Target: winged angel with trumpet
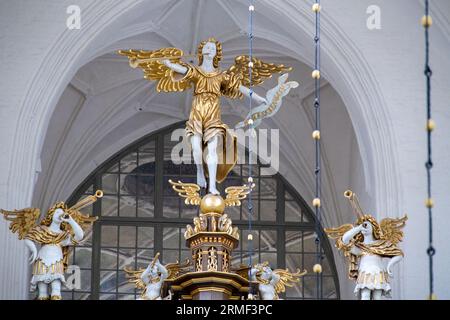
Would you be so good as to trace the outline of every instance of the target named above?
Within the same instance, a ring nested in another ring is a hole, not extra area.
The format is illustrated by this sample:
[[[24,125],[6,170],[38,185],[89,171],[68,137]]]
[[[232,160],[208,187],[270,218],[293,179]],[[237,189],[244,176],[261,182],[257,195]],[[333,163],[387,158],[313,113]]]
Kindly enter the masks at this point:
[[[39,223],[40,211],[38,208],[27,208],[20,210],[9,211],[0,209],[6,220],[11,221],[10,230],[14,233],[18,233],[19,240],[24,240],[26,245],[31,252],[30,261],[33,265],[32,272],[31,287],[31,291],[38,289],[37,300],[61,300],[61,285],[65,283],[64,273],[68,265],[68,261],[70,250],[70,246],[74,246],[80,243],[84,238],[85,234],[84,230],[94,222],[97,218],[82,214],[79,210],[94,202],[104,194],[99,190],[95,195],[85,198],[70,208],[63,202],[58,202],[51,207],[47,212],[44,218]],[[50,298],[48,293],[49,285],[51,288]],[[41,245],[38,251],[36,244]]]
[[[280,107],[282,97],[286,95],[290,89],[299,85],[295,82],[286,82],[287,75],[281,76],[276,90],[269,90],[265,99],[254,92],[248,87],[260,85],[273,74],[292,70],[282,65],[266,63],[259,59],[243,55],[235,57],[235,64],[225,71],[218,68],[223,56],[221,43],[213,37],[200,43],[197,53],[198,59],[198,66],[181,61],[183,51],[176,48],[165,48],[154,51],[134,50],[120,50],[119,54],[128,56],[132,67],[139,67],[144,70],[146,80],[158,80],[157,91],[170,92],[184,91],[193,87],[194,93],[189,119],[186,123],[186,134],[189,139],[192,148],[194,161],[197,167],[197,184],[204,189],[207,185],[205,174],[209,175],[208,192],[214,194],[219,194],[215,181],[222,182],[237,161],[237,146],[236,137],[230,133],[227,126],[221,121],[221,107],[220,100],[222,96],[234,99],[246,96],[250,98],[260,105],[257,113],[249,115],[253,119],[247,119],[246,124],[272,115]],[[203,152],[207,149],[206,166],[203,160]]]
[[[392,276],[392,267],[402,259],[403,253],[397,244],[403,239],[403,233],[401,230],[406,224],[407,216],[400,218],[388,218],[382,219],[379,224],[372,215],[363,214],[355,194],[348,189],[345,193],[345,197],[348,198],[358,218],[354,225],[350,224],[345,224],[337,228],[329,228],[325,230],[329,237],[336,240],[336,246],[339,250],[343,250],[345,256],[349,258],[349,278],[356,280],[356,286],[354,290],[361,300],[379,300],[383,296],[390,297],[391,289],[389,282],[389,276]],[[388,257],[389,261],[386,267],[384,266],[383,259]]]
[[[306,271],[301,272],[298,269],[296,273],[289,272],[288,269],[278,269],[272,270],[269,265],[267,261],[263,263],[257,264],[250,270],[250,277],[252,281],[256,281],[258,284],[258,289],[261,300],[279,300],[279,294],[285,292],[287,286],[291,287],[294,285],[292,283],[298,282],[300,277],[306,274]]]
[[[191,263],[188,259],[183,263],[170,263],[165,266],[160,263],[159,258],[159,254],[158,252],[146,269],[133,270],[129,268],[125,268],[124,270],[127,274],[130,283],[133,283],[137,288],[142,290],[141,296],[136,299],[139,300],[171,300],[170,290],[168,297],[161,298],[161,291],[163,284],[166,279],[171,279],[177,277],[185,268],[189,267]]]

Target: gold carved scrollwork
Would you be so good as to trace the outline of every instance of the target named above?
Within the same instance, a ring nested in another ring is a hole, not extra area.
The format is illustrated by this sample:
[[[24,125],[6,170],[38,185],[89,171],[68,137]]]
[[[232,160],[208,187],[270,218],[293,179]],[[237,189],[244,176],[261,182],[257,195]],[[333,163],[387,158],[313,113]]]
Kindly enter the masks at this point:
[[[218,267],[217,256],[217,251],[214,247],[210,247],[208,250],[208,261],[207,270],[210,271],[217,271]]]

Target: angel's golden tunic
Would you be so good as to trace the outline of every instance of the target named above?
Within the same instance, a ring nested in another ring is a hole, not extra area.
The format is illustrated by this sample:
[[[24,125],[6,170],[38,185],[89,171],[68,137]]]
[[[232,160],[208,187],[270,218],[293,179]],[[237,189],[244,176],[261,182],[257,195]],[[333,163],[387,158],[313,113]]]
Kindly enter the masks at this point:
[[[228,128],[221,120],[221,112],[220,97],[223,95],[232,98],[237,98],[242,96],[239,90],[240,82],[240,78],[225,71],[217,71],[210,73],[205,72],[199,67],[185,64],[188,69],[183,81],[191,81],[194,85],[194,95],[192,103],[192,107],[189,118],[186,124],[187,135],[191,136],[195,134],[201,135],[205,144],[216,135],[220,135],[225,136]]]
[[[235,137],[229,133],[227,125],[222,122],[221,117],[221,107],[220,100],[221,96],[226,96],[232,98],[239,98],[243,96],[239,89],[241,82],[240,77],[225,71],[217,71],[209,73],[203,71],[200,67],[187,64],[183,64],[188,70],[186,74],[180,81],[189,82],[194,85],[194,95],[189,119],[186,123],[186,135],[189,137],[196,134],[201,136],[204,144],[216,136],[220,136],[224,138],[222,142],[222,148],[219,148],[219,162],[217,172],[217,181],[222,182],[237,161],[237,142]]]

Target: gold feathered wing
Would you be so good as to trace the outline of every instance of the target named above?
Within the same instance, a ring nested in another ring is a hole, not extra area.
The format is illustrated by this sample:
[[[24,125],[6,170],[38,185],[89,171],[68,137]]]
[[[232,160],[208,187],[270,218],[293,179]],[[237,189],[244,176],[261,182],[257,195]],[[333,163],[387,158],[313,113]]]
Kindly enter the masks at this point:
[[[165,264],[165,268],[168,270],[168,275],[167,279],[172,279],[178,277],[184,270],[185,269],[191,266],[191,262],[187,258],[183,263],[179,263],[178,261],[174,263],[170,263],[166,265]]]
[[[128,49],[130,50],[119,50],[118,53],[129,58],[130,65],[134,68],[139,67],[144,71],[144,78],[148,80],[157,80],[158,82],[156,90],[159,92],[179,92],[190,88],[192,84],[188,81],[184,81],[181,76],[180,79],[176,79],[177,74],[170,69],[161,62],[164,58],[174,63],[185,64],[180,60],[183,55],[183,51],[177,48],[163,48],[157,50],[151,51]],[[173,57],[169,59],[166,57]],[[159,61],[158,58],[162,58]]]
[[[325,228],[324,230],[328,236],[336,241],[335,245],[339,250],[343,250],[345,258],[347,256],[349,260],[348,273],[349,278],[356,279],[358,275],[358,257],[351,253],[352,241],[349,245],[344,244],[342,240],[342,236],[348,231],[353,228],[353,224],[344,224],[339,227],[335,228]]]
[[[391,243],[395,245],[401,241],[402,241],[403,237],[403,231],[400,230],[405,226],[405,225],[408,218],[406,214],[405,216],[404,216],[400,218],[386,218],[380,221],[380,227],[382,231],[382,239],[390,241]]]
[[[79,224],[83,231],[87,230],[98,218],[99,217],[95,217],[84,214],[77,210],[70,210],[69,208],[68,212],[69,214],[77,224]]]
[[[228,187],[225,189],[226,197],[224,201],[226,206],[240,206],[241,204],[241,200],[245,199],[250,192],[251,192],[253,187],[254,187],[254,183],[250,188],[248,185],[236,186],[232,186]]]
[[[146,289],[146,285],[144,281],[143,281],[141,277],[145,269],[143,268],[137,270],[133,270],[127,267],[125,267],[124,270],[126,272],[126,276],[130,283],[132,283],[135,285],[136,289],[144,290]]]
[[[169,183],[173,185],[172,186],[173,190],[177,192],[181,197],[185,198],[185,204],[190,205],[199,205],[201,201],[201,198],[199,193],[200,189],[200,188],[197,184],[191,183],[184,183],[180,181],[176,182],[169,180]]]
[[[271,78],[273,74],[278,73],[287,72],[293,69],[285,66],[281,64],[279,65],[272,63],[267,63],[255,57],[252,57],[253,67],[251,68],[252,72],[250,81],[249,67],[250,57],[247,55],[242,55],[235,58],[235,64],[230,67],[227,71],[230,74],[241,77],[241,84],[247,87],[253,86],[257,86],[263,83],[266,79]]]
[[[292,273],[287,269],[276,269],[272,271],[280,277],[279,281],[275,284],[275,290],[277,294],[285,292],[287,286],[292,288],[293,284],[299,282],[300,278],[308,272],[305,269],[302,273],[298,268],[296,273]]]
[[[9,211],[0,209],[0,213],[4,215],[5,220],[11,221],[9,228],[13,233],[17,233],[20,240],[24,239],[30,230],[36,225],[40,215],[40,210],[37,208],[25,208],[25,209]]]

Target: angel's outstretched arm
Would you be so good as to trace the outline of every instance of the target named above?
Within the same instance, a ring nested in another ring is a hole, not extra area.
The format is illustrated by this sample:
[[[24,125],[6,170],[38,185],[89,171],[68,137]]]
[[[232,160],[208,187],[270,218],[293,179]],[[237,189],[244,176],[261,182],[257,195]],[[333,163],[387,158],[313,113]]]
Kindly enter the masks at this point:
[[[352,238],[362,230],[362,225],[358,225],[358,226],[351,229],[345,233],[342,237],[342,241],[345,245],[349,244]]]
[[[188,73],[188,68],[185,67],[179,64],[170,62],[169,60],[163,60],[162,63],[169,68],[175,72],[180,73],[178,74],[186,75],[187,71]]]
[[[30,263],[32,263],[36,260],[37,256],[37,250],[36,246],[34,242],[28,239],[25,239],[25,244],[30,251],[31,252],[30,259],[29,258]]]
[[[266,99],[262,97],[257,94],[252,90],[242,85],[239,86],[239,91],[244,95],[247,97],[251,97],[256,103],[264,104],[263,103],[267,104],[268,103]]]
[[[392,275],[392,267],[400,261],[403,257],[400,255],[396,256],[395,256],[389,260],[387,267],[387,271],[389,275]]]

